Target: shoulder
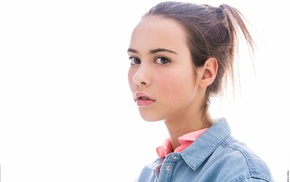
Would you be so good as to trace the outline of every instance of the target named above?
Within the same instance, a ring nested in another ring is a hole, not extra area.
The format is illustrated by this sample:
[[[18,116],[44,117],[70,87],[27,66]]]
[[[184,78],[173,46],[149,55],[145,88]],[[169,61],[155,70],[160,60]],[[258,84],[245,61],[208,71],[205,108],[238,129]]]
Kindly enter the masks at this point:
[[[272,181],[271,173],[266,163],[255,153],[243,143],[237,140],[232,137],[228,137],[215,151],[211,157],[216,159],[215,163],[223,168],[223,173],[222,171],[223,178],[227,178],[230,181],[268,181]]]
[[[203,134],[191,145],[185,150],[181,154],[186,163],[192,169],[199,174],[201,181],[212,181],[212,179],[216,179],[213,181],[222,181],[237,182],[242,181],[244,182],[248,180],[253,181],[255,180],[268,181],[268,182],[273,181],[271,175],[269,168],[263,160],[249,148],[243,143],[239,141],[232,137],[231,133],[230,128],[225,118],[221,118],[213,125]]]

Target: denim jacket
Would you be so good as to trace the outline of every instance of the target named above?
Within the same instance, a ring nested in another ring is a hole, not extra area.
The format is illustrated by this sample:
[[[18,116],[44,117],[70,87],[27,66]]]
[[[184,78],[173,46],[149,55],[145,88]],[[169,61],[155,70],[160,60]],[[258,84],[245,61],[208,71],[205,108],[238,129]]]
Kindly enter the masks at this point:
[[[138,179],[135,180],[138,182],[259,182],[265,181],[268,182],[273,181],[269,170],[265,162],[249,149],[245,144],[240,142],[231,136],[230,128],[225,118],[221,118],[204,133],[199,138],[183,151],[179,153],[174,152],[169,154],[164,158],[158,158],[151,164],[144,167]]]

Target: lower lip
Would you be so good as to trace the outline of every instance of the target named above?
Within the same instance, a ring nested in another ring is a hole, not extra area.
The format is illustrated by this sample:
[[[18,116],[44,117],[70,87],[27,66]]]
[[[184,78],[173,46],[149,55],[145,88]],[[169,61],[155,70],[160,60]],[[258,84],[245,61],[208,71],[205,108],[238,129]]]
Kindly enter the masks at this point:
[[[139,106],[148,106],[154,103],[156,101],[150,100],[136,100],[136,104]]]

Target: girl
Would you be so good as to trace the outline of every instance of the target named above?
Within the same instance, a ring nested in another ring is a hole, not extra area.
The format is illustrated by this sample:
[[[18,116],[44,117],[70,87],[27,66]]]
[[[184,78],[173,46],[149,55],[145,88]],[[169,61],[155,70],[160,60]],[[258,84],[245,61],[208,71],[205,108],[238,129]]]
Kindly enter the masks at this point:
[[[129,84],[136,104],[143,119],[147,121],[158,121],[163,120],[168,130],[169,138],[160,146],[156,150],[158,157],[153,163],[144,167],[137,180],[141,182],[158,181],[164,182],[171,181],[178,181],[185,182],[190,181],[207,182],[217,181],[221,182],[238,181],[273,181],[266,163],[242,143],[231,136],[230,128],[225,118],[212,119],[208,110],[210,97],[220,92],[227,75],[233,78],[233,65],[239,29],[252,50],[253,48],[253,40],[243,21],[241,13],[235,8],[225,4],[215,7],[208,5],[201,5],[178,2],[163,2],[150,9],[143,17],[132,33],[130,44],[128,51],[131,66],[128,73]]]

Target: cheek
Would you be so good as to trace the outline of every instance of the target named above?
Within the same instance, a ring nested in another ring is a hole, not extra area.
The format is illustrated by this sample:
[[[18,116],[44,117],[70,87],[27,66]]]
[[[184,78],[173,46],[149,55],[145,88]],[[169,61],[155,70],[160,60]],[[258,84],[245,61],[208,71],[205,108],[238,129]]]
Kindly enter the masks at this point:
[[[157,81],[160,89],[160,91],[164,92],[164,94],[168,95],[172,95],[180,93],[185,91],[189,88],[191,80],[190,81],[189,77],[185,77],[182,73],[178,73],[172,74],[172,73],[170,74],[163,74],[163,75],[159,77]]]
[[[182,72],[178,71],[168,72],[163,72],[162,75],[158,76],[156,81],[159,89],[158,92],[165,97],[165,96],[169,98],[172,100],[184,98],[192,95],[195,90],[195,85],[193,72],[191,70],[183,69],[175,69],[178,70],[183,70]]]

